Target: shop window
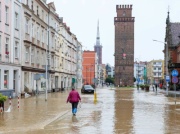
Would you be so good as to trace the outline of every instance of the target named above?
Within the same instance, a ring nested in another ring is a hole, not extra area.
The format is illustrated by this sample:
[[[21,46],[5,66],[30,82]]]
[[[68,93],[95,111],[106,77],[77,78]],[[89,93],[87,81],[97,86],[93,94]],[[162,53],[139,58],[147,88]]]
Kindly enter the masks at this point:
[[[8,70],[4,70],[4,88],[8,88],[8,77],[9,71]]]

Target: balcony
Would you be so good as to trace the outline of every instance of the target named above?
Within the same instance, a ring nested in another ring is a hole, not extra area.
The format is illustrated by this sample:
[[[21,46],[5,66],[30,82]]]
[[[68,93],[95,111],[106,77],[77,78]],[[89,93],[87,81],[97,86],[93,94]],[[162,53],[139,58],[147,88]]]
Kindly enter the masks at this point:
[[[153,67],[162,67],[162,64],[153,64]]]
[[[32,42],[30,40],[30,36],[27,32],[25,35],[25,40],[30,41],[28,42]]]

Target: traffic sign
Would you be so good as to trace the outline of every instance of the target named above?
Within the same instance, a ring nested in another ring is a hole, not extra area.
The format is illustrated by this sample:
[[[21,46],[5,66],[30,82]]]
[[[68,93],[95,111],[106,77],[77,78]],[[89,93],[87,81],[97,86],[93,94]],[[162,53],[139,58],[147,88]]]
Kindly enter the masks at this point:
[[[168,74],[166,77],[166,82],[170,82],[170,76]]]
[[[174,83],[174,84],[178,83],[178,78],[175,76],[173,76],[172,79],[172,83]]]
[[[178,76],[178,71],[175,69],[171,72],[172,76]]]

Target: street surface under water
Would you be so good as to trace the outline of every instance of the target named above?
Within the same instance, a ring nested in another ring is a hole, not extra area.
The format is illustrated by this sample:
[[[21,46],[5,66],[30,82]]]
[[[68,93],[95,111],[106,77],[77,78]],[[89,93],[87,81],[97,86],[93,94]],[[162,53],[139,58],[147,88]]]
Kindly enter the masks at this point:
[[[37,125],[33,127],[29,126],[26,128],[13,132],[9,130],[9,133],[26,134],[180,134],[180,101],[177,97],[177,102],[175,106],[174,98],[170,97],[165,97],[164,94],[159,93],[157,94],[150,90],[149,92],[127,89],[111,89],[106,88],[102,89],[97,89],[97,103],[94,103],[94,94],[81,94],[82,101],[81,105],[78,109],[77,115],[73,116],[71,112],[71,104],[65,104],[65,98],[68,97],[64,95],[64,104],[62,104],[62,100],[60,101],[51,101],[57,98],[62,98],[62,93],[57,93],[51,94],[52,100],[49,99],[49,105],[52,105],[51,113],[57,114],[58,110],[61,111],[58,107],[61,104],[64,105],[63,110],[69,110],[61,116],[47,123],[47,121],[41,119],[40,125]],[[23,111],[25,112],[30,112],[32,115],[37,109],[37,103],[28,102],[35,106],[29,111]],[[27,123],[32,121],[31,117],[27,117]],[[11,124],[13,126],[14,125],[14,130],[16,130],[17,124]],[[38,110],[43,109],[40,104],[38,106]],[[21,122],[16,122],[20,125],[24,123],[22,119]],[[3,123],[1,121],[0,126],[0,130]],[[46,112],[42,110],[39,114]],[[22,116],[26,116],[22,113],[24,112],[21,111]],[[51,118],[50,114],[48,113],[50,118]],[[56,106],[56,108],[52,106]],[[36,121],[38,121],[38,117]]]

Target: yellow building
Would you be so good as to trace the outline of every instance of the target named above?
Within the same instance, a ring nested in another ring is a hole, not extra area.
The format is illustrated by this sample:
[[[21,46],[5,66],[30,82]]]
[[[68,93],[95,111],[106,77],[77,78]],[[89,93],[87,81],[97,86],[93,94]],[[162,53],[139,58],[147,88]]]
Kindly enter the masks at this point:
[[[164,80],[164,60],[160,60],[162,59],[158,60],[153,60],[147,63],[147,75],[148,83],[151,84],[159,84],[163,82]]]

